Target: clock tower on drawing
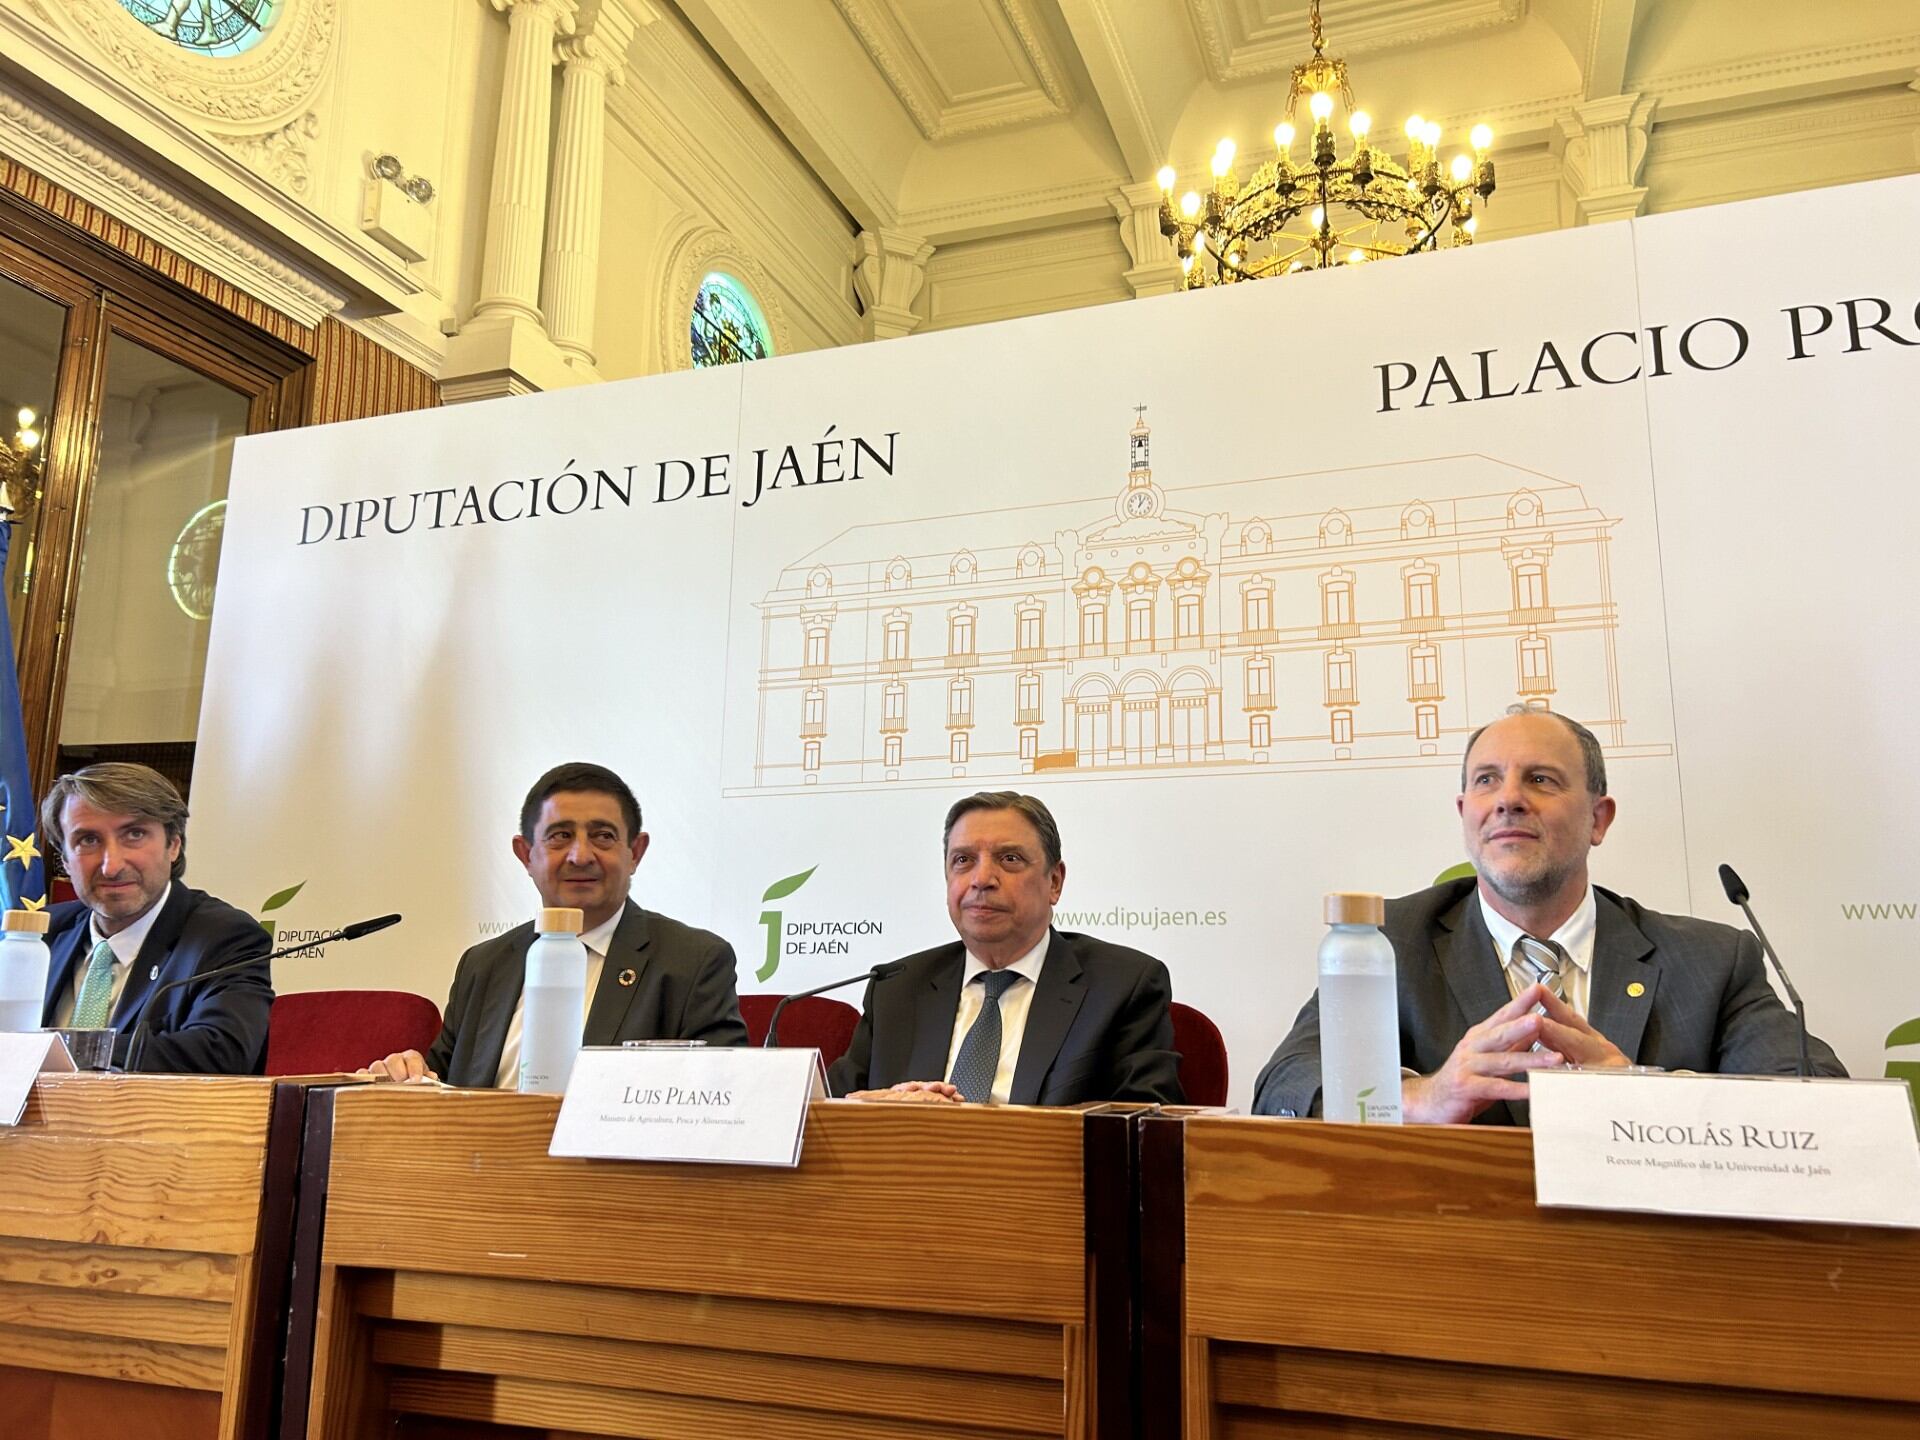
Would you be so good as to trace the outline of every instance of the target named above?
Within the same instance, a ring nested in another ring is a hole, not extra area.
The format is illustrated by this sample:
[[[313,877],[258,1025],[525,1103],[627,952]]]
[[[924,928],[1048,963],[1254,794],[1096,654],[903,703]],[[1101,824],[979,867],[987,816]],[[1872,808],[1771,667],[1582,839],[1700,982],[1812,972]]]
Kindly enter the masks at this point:
[[[1144,420],[1145,405],[1136,406],[1136,422],[1130,433],[1130,464],[1126,486],[1116,500],[1116,515],[1121,522],[1156,519],[1161,515],[1165,493],[1153,482],[1149,456],[1150,430]]]

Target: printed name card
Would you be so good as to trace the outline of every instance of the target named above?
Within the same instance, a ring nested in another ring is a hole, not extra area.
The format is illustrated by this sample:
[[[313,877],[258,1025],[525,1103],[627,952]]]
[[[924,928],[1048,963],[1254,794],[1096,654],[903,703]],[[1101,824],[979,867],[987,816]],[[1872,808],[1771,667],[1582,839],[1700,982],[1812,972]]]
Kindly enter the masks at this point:
[[[808,1100],[826,1097],[819,1051],[807,1049],[589,1047],[579,1051],[550,1142],[549,1155],[569,1157],[794,1166],[799,1163]]]
[[[1566,1070],[1534,1072],[1529,1082],[1538,1205],[1920,1228],[1920,1144],[1909,1087],[1900,1080],[1838,1080]]]
[[[0,1126],[16,1126],[22,1117],[36,1076],[42,1073],[73,1072],[75,1067],[61,1037],[50,1032],[0,1032]]]

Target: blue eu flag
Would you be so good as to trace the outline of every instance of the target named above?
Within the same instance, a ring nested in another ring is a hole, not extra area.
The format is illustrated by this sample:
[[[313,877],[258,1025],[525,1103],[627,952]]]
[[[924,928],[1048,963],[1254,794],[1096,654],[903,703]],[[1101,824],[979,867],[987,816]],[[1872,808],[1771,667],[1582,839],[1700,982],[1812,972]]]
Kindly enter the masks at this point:
[[[37,816],[32,789],[10,625],[4,607],[0,605],[0,645],[4,645],[6,660],[0,667],[0,820],[6,845],[4,860],[0,860],[0,909],[42,909],[46,903],[46,880],[41,854],[37,846]],[[11,511],[0,510],[0,574],[4,573],[13,528]]]

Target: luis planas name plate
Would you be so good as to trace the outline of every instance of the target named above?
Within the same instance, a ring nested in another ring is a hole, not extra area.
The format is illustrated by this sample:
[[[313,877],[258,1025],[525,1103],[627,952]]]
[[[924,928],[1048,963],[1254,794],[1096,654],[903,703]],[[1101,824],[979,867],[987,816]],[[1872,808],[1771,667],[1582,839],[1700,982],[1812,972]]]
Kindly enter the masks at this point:
[[[794,1166],[799,1162],[808,1101],[825,1095],[819,1051],[811,1049],[587,1047],[578,1053],[550,1142],[549,1155],[567,1157]]]
[[[1920,1228],[1920,1142],[1910,1090],[1902,1080],[1810,1079],[1569,1070],[1533,1072],[1530,1082],[1537,1204],[1709,1216]]]

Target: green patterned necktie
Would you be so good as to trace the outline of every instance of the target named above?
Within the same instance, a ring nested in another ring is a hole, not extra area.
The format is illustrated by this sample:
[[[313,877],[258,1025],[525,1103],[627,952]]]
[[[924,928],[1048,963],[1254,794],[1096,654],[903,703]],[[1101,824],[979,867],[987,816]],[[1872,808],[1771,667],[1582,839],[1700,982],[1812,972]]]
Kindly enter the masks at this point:
[[[106,1025],[111,1005],[114,976],[115,954],[109,942],[101,941],[93,948],[70,1023],[75,1029],[99,1029]]]
[[[987,971],[981,977],[984,993],[982,1009],[962,1040],[949,1080],[961,1093],[964,1100],[974,1103],[988,1103],[1001,1060],[1003,1032],[1000,999],[1007,989],[1021,977],[1016,971]]]

